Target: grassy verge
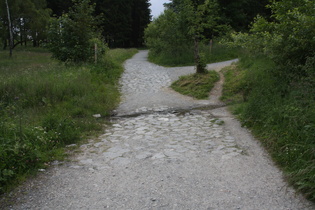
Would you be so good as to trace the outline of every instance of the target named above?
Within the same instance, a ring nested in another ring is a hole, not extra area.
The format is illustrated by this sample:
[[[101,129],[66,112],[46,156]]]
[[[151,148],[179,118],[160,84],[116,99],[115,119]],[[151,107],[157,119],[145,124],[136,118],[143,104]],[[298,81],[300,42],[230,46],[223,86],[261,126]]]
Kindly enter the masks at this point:
[[[282,75],[277,75],[277,66],[271,61],[265,58],[243,59],[238,65],[224,70],[226,81],[224,87],[222,99],[231,104],[237,104],[235,110],[243,124],[251,128],[253,132],[261,141],[279,167],[283,169],[285,175],[289,182],[305,195],[309,200],[315,201],[315,108],[315,85],[314,87],[315,76],[308,76],[288,82]],[[310,66],[309,69],[314,69],[314,66]]]
[[[214,71],[210,71],[204,74],[193,74],[185,76],[180,77],[180,79],[174,82],[171,86],[174,90],[184,95],[187,95],[193,97],[197,99],[206,99],[209,97],[209,93],[214,86],[215,82],[219,81],[219,74]]]
[[[50,54],[44,50],[28,51],[21,50],[15,51],[12,58],[8,58],[8,52],[0,51],[0,179],[0,193],[5,191],[28,175],[33,173],[39,168],[46,168],[51,160],[63,158],[64,154],[64,146],[78,142],[85,136],[102,129],[103,119],[97,119],[92,116],[97,113],[103,116],[108,116],[110,112],[119,102],[118,81],[123,70],[122,62],[133,55],[137,51],[132,49],[128,50],[117,49],[109,51],[104,59],[96,65],[92,64],[77,66],[61,64],[50,59]]]
[[[163,66],[173,67],[176,66],[191,66],[195,65],[194,60],[194,53],[193,55],[194,49],[186,47],[182,47],[181,49],[176,50],[176,53],[172,52],[166,52],[155,54],[150,51],[148,58],[150,62]],[[209,45],[200,44],[200,51],[205,58],[206,63],[212,63],[224,61],[233,59],[237,58],[240,53],[240,49],[236,48],[229,48],[223,45],[215,43],[211,50]]]

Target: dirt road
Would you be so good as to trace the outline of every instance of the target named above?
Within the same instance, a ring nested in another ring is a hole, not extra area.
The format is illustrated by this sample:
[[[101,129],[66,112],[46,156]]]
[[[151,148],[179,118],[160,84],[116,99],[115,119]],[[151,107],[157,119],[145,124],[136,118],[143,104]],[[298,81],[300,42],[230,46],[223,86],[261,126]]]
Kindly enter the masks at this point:
[[[172,68],[165,68],[146,62],[147,51],[142,51],[125,63],[125,73],[121,79],[123,98],[122,102],[116,111],[118,116],[112,119],[112,123],[98,139],[94,139],[80,147],[81,152],[70,161],[61,164],[56,162],[54,166],[20,188],[17,198],[8,209],[145,209],[251,209],[269,209],[314,209],[312,205],[298,195],[283,181],[281,172],[277,169],[259,144],[246,129],[242,128],[238,122],[217,99],[220,92],[220,84],[213,93],[216,97],[210,96],[210,100],[194,100],[176,93],[168,88],[171,82],[177,79],[180,75],[194,72],[194,67]],[[207,66],[208,68],[219,69],[234,62],[230,61]]]

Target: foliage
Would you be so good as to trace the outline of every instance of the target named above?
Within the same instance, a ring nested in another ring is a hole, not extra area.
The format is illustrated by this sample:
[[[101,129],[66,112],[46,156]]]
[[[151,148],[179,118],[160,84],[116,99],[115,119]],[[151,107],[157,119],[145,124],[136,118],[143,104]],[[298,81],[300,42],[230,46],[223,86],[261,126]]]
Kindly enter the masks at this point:
[[[104,28],[103,35],[106,39],[106,41],[110,47],[122,47],[126,48],[131,47],[139,47],[143,46],[143,42],[144,30],[150,22],[151,17],[150,14],[150,5],[149,0],[94,0],[97,6],[96,9],[96,14],[103,14],[104,18],[100,25],[100,27]]]
[[[244,101],[246,96],[246,92],[248,92],[246,83],[244,78],[245,76],[245,71],[238,65],[232,65],[220,70],[223,72],[225,80],[223,87],[222,95],[220,99],[227,104],[231,105],[234,104],[240,103]]]
[[[71,0],[46,0],[47,2],[47,7],[51,9],[54,15],[56,15],[58,17],[62,16],[64,13],[68,13],[70,7],[71,8],[73,5],[73,1]]]
[[[224,75],[227,75],[223,91],[223,97],[224,101],[234,104],[241,103],[241,105],[237,105],[236,110],[244,125],[250,127],[253,131],[261,140],[276,162],[283,170],[290,183],[305,194],[309,199],[314,201],[315,197],[314,171],[315,163],[315,158],[314,154],[315,146],[314,138],[315,112],[314,106],[315,100],[314,96],[315,94],[314,77],[310,78],[306,78],[286,88],[286,81],[275,80],[273,72],[276,68],[276,64],[268,58],[247,58],[241,60],[237,66],[226,71]],[[314,69],[315,66],[313,62],[305,68]],[[282,94],[285,87],[287,94]]]
[[[214,35],[218,35],[229,28],[221,24],[218,5],[215,0],[198,1],[187,0],[183,1],[174,1],[168,5],[164,13],[152,22],[145,31],[145,37],[147,46],[150,48],[150,56],[154,60],[163,60],[171,57],[176,66],[184,60],[194,60],[197,67],[197,72],[203,72],[205,68],[198,68],[203,66],[200,57],[200,43],[203,39],[206,42],[210,40]]]
[[[155,57],[158,57],[163,54],[167,56],[164,57],[170,57],[179,58],[188,52],[193,50],[191,46],[193,44],[192,40],[187,37],[188,30],[185,25],[185,22],[178,18],[178,15],[174,11],[170,10],[166,10],[166,11],[151,23],[149,25],[145,32],[146,45],[150,50],[150,54]]]
[[[77,142],[85,135],[89,135],[92,131],[102,130],[102,119],[96,119],[91,115],[100,114],[104,117],[109,115],[111,110],[119,103],[119,92],[117,84],[123,69],[122,64],[124,60],[132,56],[137,51],[133,49],[128,50],[116,49],[108,52],[106,57],[96,65],[66,66],[51,60],[50,53],[34,51],[19,51],[9,60],[4,52],[0,52],[0,158],[0,192],[3,192],[22,177],[33,172],[39,168],[45,168],[51,161],[64,157],[63,146]]]
[[[212,47],[206,42],[200,43],[199,49],[200,53],[203,57],[205,63],[211,63],[229,60],[237,58],[241,53],[241,48],[231,48],[226,46],[219,43],[219,41],[214,40]],[[193,66],[195,62],[193,49],[187,47],[187,49],[182,49],[182,53],[179,53],[179,51],[175,51],[175,53],[171,54],[167,52],[162,52],[157,55],[153,51],[149,50],[149,61],[163,66]]]
[[[259,15],[263,17],[268,17],[270,14],[270,10],[265,6],[271,1],[269,0],[236,0],[238,1],[232,0],[218,0],[219,6],[221,10],[222,16],[224,22],[229,25],[236,31],[246,31],[248,30],[250,25],[253,21],[256,16]]]
[[[209,93],[214,86],[215,82],[219,81],[219,75],[217,72],[213,71],[209,71],[203,74],[194,74],[180,77],[180,79],[174,82],[171,86],[174,90],[184,95],[192,96],[193,97],[197,99],[206,99],[209,97]]]
[[[94,6],[90,5],[89,0],[79,0],[75,2],[74,6],[70,9],[68,14],[66,14],[61,17],[52,20],[49,30],[49,40],[50,42],[48,46],[52,53],[54,58],[62,61],[85,62],[91,60],[94,54],[94,44],[98,43],[98,48],[102,50],[99,52],[100,56],[105,53],[105,47],[103,43],[97,40],[101,37],[97,34],[96,27],[97,25],[96,20],[93,16]]]
[[[272,17],[274,21],[270,22],[265,19],[265,18],[258,16],[251,29],[249,34],[245,33],[237,34],[232,35],[236,43],[248,49],[253,54],[261,53],[269,57],[280,67],[279,72],[285,77],[291,77],[292,80],[296,77],[306,76],[307,73],[303,70],[302,66],[306,64],[307,60],[315,56],[314,50],[315,48],[315,43],[314,39],[315,35],[315,17],[314,15],[315,7],[313,2],[308,0],[299,0],[295,1],[291,0],[282,0],[284,1],[275,2],[269,6],[273,13]]]
[[[150,14],[150,5],[149,0],[92,0],[90,1],[96,5],[95,11],[93,15],[102,17],[99,22],[98,27],[103,29],[102,32],[103,37],[105,37],[107,43],[111,48],[122,47],[126,48],[131,47],[139,47],[143,46],[143,42],[144,30],[150,22],[151,17]],[[48,4],[48,7],[52,9],[53,13],[58,17],[62,16],[63,13],[68,13],[69,9],[73,4],[71,0],[47,0]]]
[[[258,16],[249,33],[233,34],[235,43],[242,46],[249,52],[236,69],[236,75],[243,75],[240,82],[233,91],[241,94],[245,90],[245,101],[240,111],[244,125],[251,127],[260,138],[280,167],[282,167],[290,183],[303,193],[311,200],[315,201],[315,185],[314,181],[315,171],[315,144],[314,139],[315,111],[314,107],[315,99],[315,41],[314,18],[315,6],[313,1],[305,0],[284,0],[280,1],[273,1],[269,7],[272,11],[271,21]]]
[[[15,46],[18,44],[26,44],[29,39],[33,42],[33,46],[39,46],[40,42],[45,41],[46,37],[46,27],[48,23],[50,16],[51,10],[46,7],[46,0],[10,0],[9,3],[11,17],[13,26],[12,27],[14,36]],[[4,33],[0,35],[5,44],[4,47],[6,47],[8,36],[8,23],[6,14],[4,1],[0,1],[0,21],[3,28],[1,29]]]

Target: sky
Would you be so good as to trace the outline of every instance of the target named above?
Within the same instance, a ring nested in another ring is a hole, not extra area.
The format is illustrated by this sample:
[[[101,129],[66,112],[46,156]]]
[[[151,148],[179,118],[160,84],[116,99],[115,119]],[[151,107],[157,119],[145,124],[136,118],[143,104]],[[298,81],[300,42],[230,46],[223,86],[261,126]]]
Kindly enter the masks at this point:
[[[165,3],[169,3],[171,1],[167,0],[150,0],[151,5],[150,10],[151,8],[151,14],[153,18],[155,18],[159,16],[164,10],[164,8],[163,4]]]

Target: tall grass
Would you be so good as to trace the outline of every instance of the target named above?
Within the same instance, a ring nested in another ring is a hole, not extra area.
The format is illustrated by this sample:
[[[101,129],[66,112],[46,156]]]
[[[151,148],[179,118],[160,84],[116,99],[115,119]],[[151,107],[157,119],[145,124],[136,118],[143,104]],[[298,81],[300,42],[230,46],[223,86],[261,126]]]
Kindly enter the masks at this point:
[[[103,121],[92,116],[98,114],[107,117],[119,102],[118,80],[123,71],[122,62],[133,55],[137,51],[132,49],[128,50],[116,49],[108,52],[105,58],[97,64],[88,64],[79,66],[62,64],[50,59],[50,53],[43,51],[15,51],[13,58],[9,58],[6,51],[0,51],[0,178],[0,193],[25,176],[33,172],[38,168],[43,168],[52,160],[64,156],[63,147],[68,144],[76,143],[84,136],[94,131],[101,130]]]
[[[191,47],[185,46],[181,46],[171,51],[167,51],[161,52],[157,54],[152,51],[149,52],[149,58],[148,56],[149,61],[163,66],[171,66],[169,67],[178,66],[188,66],[195,65],[194,56],[194,49]],[[215,42],[211,48],[209,44],[200,44],[200,53],[204,56],[206,63],[211,63],[229,60],[234,59],[238,57],[241,49],[235,48],[229,48],[216,42]]]
[[[311,200],[315,201],[315,100],[315,76],[311,74],[301,78],[297,78],[289,82],[286,77],[278,74],[277,66],[270,60],[266,58],[245,58],[235,67],[225,71],[226,78],[223,99],[231,103],[241,103],[236,109],[244,125],[250,127],[262,142],[277,163],[284,171],[285,175],[290,183],[307,196]],[[314,66],[311,65],[304,68],[309,68],[309,72],[314,72]]]

